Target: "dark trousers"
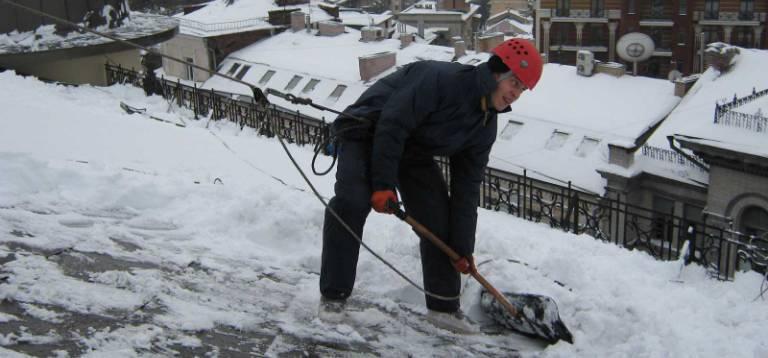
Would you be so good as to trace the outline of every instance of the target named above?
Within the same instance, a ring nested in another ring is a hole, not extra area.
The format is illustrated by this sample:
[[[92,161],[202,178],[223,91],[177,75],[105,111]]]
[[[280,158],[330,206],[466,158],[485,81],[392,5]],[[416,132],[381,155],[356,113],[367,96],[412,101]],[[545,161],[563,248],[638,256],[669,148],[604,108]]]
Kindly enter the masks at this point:
[[[410,155],[406,153],[401,161],[398,176],[398,188],[407,213],[443,240],[449,237],[449,199],[446,185],[438,166],[430,156]],[[336,175],[335,195],[328,204],[360,238],[366,219],[371,210],[370,199],[372,193],[370,176],[371,144],[367,142],[346,141],[341,143],[338,149],[338,163]],[[330,212],[326,209],[323,233],[323,248],[321,260],[320,291],[324,297],[335,299],[345,299],[351,294],[354,285],[360,245],[355,239]],[[428,291],[444,296],[455,297],[460,293],[460,277],[451,264],[449,258],[425,238],[420,238],[420,245],[424,287]],[[429,309],[446,312],[459,310],[459,300],[448,301],[426,296],[426,304]],[[405,239],[392,236],[392,241]]]

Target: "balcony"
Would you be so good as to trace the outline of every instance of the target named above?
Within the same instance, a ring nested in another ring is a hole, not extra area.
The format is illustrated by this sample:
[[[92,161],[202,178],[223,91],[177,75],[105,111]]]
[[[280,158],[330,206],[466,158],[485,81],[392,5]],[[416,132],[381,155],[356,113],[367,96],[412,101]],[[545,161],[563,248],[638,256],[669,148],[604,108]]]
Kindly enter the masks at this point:
[[[695,11],[693,17],[694,21],[698,21],[702,25],[720,25],[743,26],[758,26],[766,21],[766,13],[762,12],[725,12],[723,11],[717,12]]]
[[[611,10],[603,10],[594,12],[588,9],[570,9],[567,11],[558,11],[558,9],[540,9],[539,12],[541,18],[547,19],[551,19],[552,22],[591,23],[607,23],[612,14]]]

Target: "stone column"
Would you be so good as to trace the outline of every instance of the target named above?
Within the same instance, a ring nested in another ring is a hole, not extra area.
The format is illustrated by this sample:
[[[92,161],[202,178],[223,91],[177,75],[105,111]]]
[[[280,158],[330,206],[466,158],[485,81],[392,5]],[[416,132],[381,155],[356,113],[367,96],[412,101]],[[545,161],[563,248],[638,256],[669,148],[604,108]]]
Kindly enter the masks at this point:
[[[549,21],[542,21],[543,36],[542,37],[543,40],[542,45],[543,48],[538,50],[543,53],[544,53],[545,61],[549,63],[550,40],[550,32],[552,23]]]
[[[702,39],[703,29],[701,25],[695,25],[694,28],[694,45],[693,52],[694,56],[693,63],[694,63],[693,70],[699,69],[699,72],[703,72],[703,67],[704,65],[701,56],[699,52],[701,50],[702,44],[701,45]]]
[[[577,45],[579,48],[582,47],[583,29],[585,25],[586,24],[579,22],[574,23],[577,33]]]
[[[733,26],[723,26],[724,36],[724,42],[727,43],[731,44],[731,37],[733,29]]]
[[[618,26],[618,22],[608,22],[609,33],[609,37],[608,60],[610,62],[615,62],[616,44],[616,33]]]

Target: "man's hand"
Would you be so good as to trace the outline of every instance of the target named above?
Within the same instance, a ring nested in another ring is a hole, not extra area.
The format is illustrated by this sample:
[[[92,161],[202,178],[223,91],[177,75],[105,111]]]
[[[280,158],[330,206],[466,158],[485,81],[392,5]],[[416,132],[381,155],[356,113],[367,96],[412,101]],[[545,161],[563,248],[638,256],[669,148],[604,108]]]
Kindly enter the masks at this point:
[[[398,199],[395,191],[391,190],[380,190],[373,193],[371,197],[371,205],[376,212],[382,213],[386,213],[390,214],[395,212],[388,206],[389,202],[397,203]]]
[[[471,255],[467,257],[463,257],[456,261],[452,261],[452,265],[453,265],[457,272],[464,274],[468,274],[476,270],[473,257]]]

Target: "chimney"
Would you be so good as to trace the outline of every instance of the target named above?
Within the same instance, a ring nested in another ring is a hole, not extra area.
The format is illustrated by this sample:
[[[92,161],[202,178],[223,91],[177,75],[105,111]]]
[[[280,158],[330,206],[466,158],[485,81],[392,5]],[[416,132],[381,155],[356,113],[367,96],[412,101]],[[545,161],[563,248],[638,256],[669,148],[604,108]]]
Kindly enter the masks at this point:
[[[362,81],[367,81],[382,73],[396,64],[396,52],[382,52],[366,56],[359,57],[359,68]]]
[[[291,20],[291,29],[293,32],[297,32],[302,30],[305,29],[305,13],[304,13],[300,11],[296,11],[291,13],[290,22]]]
[[[674,92],[675,96],[680,97],[684,97],[690,89],[696,83],[700,76],[700,74],[696,74],[689,76],[680,78],[674,81],[675,87]]]
[[[467,46],[466,45],[465,41],[464,41],[459,38],[459,39],[454,41],[454,58],[457,59],[466,55]]]
[[[470,8],[470,4],[464,0],[438,0],[436,4],[437,10],[444,10],[455,11],[468,12]]]
[[[372,42],[377,41],[383,39],[384,32],[382,28],[378,27],[365,27],[361,29],[361,41],[366,42]]]
[[[411,43],[414,41],[414,36],[413,34],[401,33],[400,36],[401,45],[400,47],[401,49],[406,47]]]
[[[609,62],[597,62],[594,69],[595,73],[602,73],[614,76],[615,77],[619,77],[623,76],[626,72],[626,67],[623,63]]]
[[[499,32],[495,32],[497,33],[492,33],[477,37],[477,44],[475,48],[477,52],[489,52],[498,45],[504,41],[504,34]]]
[[[318,24],[318,35],[323,36],[336,36],[340,34],[344,33],[345,27],[342,23],[331,21],[323,21]]]

